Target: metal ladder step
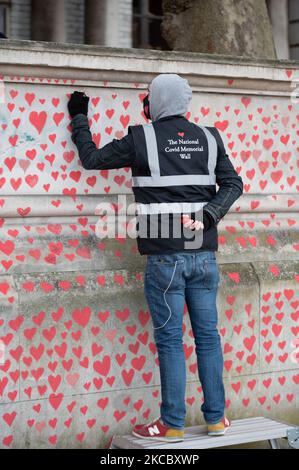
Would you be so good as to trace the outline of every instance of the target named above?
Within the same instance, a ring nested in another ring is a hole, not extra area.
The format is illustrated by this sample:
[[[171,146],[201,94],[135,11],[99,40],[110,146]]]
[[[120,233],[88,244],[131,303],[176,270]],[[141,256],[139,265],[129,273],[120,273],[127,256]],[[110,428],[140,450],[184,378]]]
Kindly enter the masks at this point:
[[[288,437],[288,431],[296,428],[296,426],[291,424],[266,417],[260,416],[259,417],[247,418],[232,421],[231,427],[227,429],[225,435],[221,436],[213,437],[207,435],[207,425],[194,426],[185,428],[185,436],[183,442],[167,442],[156,440],[138,438],[130,434],[121,436],[115,435],[111,440],[109,448],[114,449],[204,449],[242,444],[267,440],[270,442],[272,448],[279,448],[279,443],[277,439]]]

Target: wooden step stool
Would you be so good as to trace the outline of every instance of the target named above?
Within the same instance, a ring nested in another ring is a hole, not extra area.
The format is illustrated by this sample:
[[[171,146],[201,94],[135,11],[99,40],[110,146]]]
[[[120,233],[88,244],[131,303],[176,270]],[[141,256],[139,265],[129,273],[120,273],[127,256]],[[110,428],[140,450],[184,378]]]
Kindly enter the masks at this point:
[[[280,449],[280,444],[278,439],[287,437],[291,433],[293,437],[297,430],[296,426],[284,422],[260,416],[262,417],[257,417],[235,420],[232,421],[231,427],[227,429],[225,435],[214,437],[207,435],[207,425],[194,426],[185,428],[185,436],[184,441],[175,443],[139,438],[130,434],[122,436],[113,436],[109,444],[109,449],[204,449],[228,446],[261,441],[268,440],[272,449]],[[289,447],[295,447],[291,442],[289,438]]]

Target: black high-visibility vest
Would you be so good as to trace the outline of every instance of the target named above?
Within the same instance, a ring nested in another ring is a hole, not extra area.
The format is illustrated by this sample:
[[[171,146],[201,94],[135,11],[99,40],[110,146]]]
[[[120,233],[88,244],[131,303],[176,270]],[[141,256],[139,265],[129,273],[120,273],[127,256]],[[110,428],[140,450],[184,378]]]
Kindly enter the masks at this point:
[[[196,212],[202,215],[202,209],[212,198],[216,193],[216,178],[215,171],[218,149],[217,142],[212,132],[207,128],[188,121],[184,116],[176,116],[169,119],[165,118],[148,124],[129,126],[128,132],[132,133],[136,154],[136,163],[132,170],[132,189],[135,197],[136,211],[137,246],[140,254],[166,254],[181,251],[218,251],[218,238],[217,225],[206,231],[192,231],[183,227],[181,217],[184,212],[194,218]],[[180,227],[180,236],[178,236],[178,227]]]

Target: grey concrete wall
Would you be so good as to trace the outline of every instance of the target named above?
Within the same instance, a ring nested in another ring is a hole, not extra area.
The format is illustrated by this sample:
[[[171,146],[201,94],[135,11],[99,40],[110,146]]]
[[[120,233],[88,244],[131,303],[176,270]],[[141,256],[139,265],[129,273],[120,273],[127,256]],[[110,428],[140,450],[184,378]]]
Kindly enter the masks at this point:
[[[143,292],[143,271],[146,259],[138,254],[135,240],[128,237],[99,239],[96,235],[96,206],[102,201],[110,204],[108,218],[111,227],[115,205],[133,202],[130,170],[84,171],[70,139],[69,119],[66,109],[67,95],[76,89],[84,90],[91,96],[89,115],[93,137],[99,146],[125,134],[129,124],[144,122],[141,102],[149,82],[159,72],[174,72],[188,78],[193,90],[193,100],[188,119],[206,125],[215,125],[220,130],[232,162],[244,180],[244,193],[219,224],[219,250],[217,254],[221,278],[217,301],[225,364],[225,380],[228,415],[233,418],[267,415],[299,424],[298,401],[299,368],[295,358],[295,341],[298,336],[298,281],[298,106],[291,97],[299,67],[295,62],[255,61],[186,53],[117,49],[87,46],[79,47],[41,43],[11,41],[8,47],[0,44],[0,65],[3,94],[0,110],[0,228],[0,446],[6,448],[104,447],[112,434],[129,432],[134,423],[147,421],[158,415],[160,402],[159,371],[150,318]],[[197,374],[195,350],[188,314],[185,307],[184,337],[187,372],[187,425],[203,422],[200,410],[202,391]],[[126,210],[122,215],[120,205],[117,220],[125,222]]]

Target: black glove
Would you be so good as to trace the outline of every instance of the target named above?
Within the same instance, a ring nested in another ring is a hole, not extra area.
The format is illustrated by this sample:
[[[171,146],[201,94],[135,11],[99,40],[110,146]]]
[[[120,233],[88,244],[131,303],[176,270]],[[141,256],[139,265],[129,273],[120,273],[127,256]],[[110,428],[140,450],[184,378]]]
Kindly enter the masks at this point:
[[[68,103],[68,109],[69,113],[72,118],[76,115],[79,114],[83,114],[87,116],[88,112],[88,107],[89,97],[83,92],[76,91],[71,94],[71,95],[70,99]]]

